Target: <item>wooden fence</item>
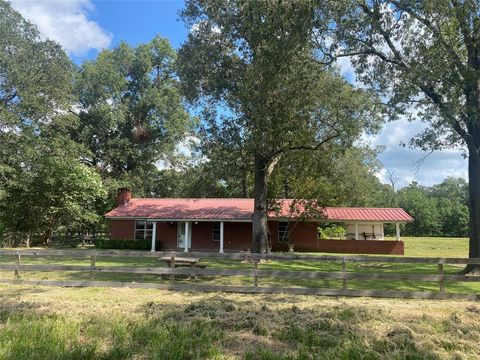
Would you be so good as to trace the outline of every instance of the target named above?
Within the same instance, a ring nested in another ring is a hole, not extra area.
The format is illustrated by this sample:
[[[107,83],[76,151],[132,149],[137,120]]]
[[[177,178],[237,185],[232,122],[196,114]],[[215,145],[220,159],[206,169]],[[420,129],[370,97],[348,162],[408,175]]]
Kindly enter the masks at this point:
[[[358,296],[442,299],[450,298],[457,299],[480,300],[480,293],[451,293],[446,291],[445,282],[480,282],[480,275],[449,275],[444,273],[444,265],[455,265],[480,264],[480,259],[458,258],[429,258],[407,257],[365,256],[344,256],[293,254],[273,254],[229,253],[221,254],[217,253],[193,252],[188,253],[105,250],[96,251],[85,250],[0,250],[0,272],[13,271],[16,279],[0,279],[0,283],[11,283],[74,287],[124,287],[166,289],[178,291],[208,291],[251,293],[281,293],[338,296]],[[361,272],[347,271],[347,264],[352,262],[361,263],[370,263],[425,264],[436,265],[437,274],[422,274],[379,272]],[[359,290],[348,288],[350,280],[371,281],[399,281],[434,282],[438,284],[438,291]],[[311,261],[320,264],[324,262],[338,263],[340,271],[296,271],[260,269],[262,260],[293,261]],[[107,258],[114,257],[147,257],[152,258],[169,257],[171,267],[149,267],[97,266],[97,257]],[[224,260],[250,260],[254,268],[248,269],[228,269],[206,268],[194,266],[183,268],[175,267],[175,260],[181,258],[190,258]],[[261,286],[261,279],[266,277],[289,279],[313,279],[341,281],[341,288],[285,287]],[[185,275],[194,278],[198,276],[240,276],[253,278],[250,286],[198,284],[194,282],[190,283],[177,283],[174,275]],[[171,281],[167,283],[96,281],[94,276],[99,273],[146,274],[155,275],[169,275]],[[90,280],[22,280],[19,275],[29,271],[55,272],[61,271],[90,272]],[[26,256],[53,256],[71,258],[83,258],[91,260],[87,266],[71,265],[48,265],[24,264],[21,259]],[[8,265],[2,261],[1,255],[15,256],[16,262]]]

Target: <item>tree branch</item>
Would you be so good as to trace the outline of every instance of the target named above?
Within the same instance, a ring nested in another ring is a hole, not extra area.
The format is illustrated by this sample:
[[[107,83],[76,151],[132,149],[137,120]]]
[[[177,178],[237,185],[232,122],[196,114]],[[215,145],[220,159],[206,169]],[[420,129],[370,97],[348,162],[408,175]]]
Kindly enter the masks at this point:
[[[339,54],[335,55],[335,58],[348,57],[363,55],[374,55],[378,57],[383,61],[397,65],[401,65],[402,64],[395,60],[390,58],[385,54],[373,48],[367,48],[367,49],[354,52],[344,53]]]
[[[393,0],[389,0],[390,3],[394,5],[399,9],[406,12],[415,19],[421,23],[428,29],[438,38],[442,45],[450,56],[452,60],[457,68],[457,69],[461,74],[464,79],[467,72],[467,67],[463,63],[460,56],[456,52],[453,48],[450,43],[445,40],[440,30],[429,20],[421,16],[410,8],[406,6],[404,2]]]
[[[69,108],[68,111],[70,113],[77,116],[78,117],[80,117],[80,114],[76,113],[76,112]]]
[[[17,92],[15,91],[9,96],[3,97],[5,98],[0,99],[3,103],[5,106],[12,100],[17,96]]]
[[[473,140],[471,134],[464,130],[460,123],[451,112],[448,107],[444,102],[441,96],[436,92],[432,86],[423,85],[421,84],[417,84],[420,88],[425,94],[427,96],[439,107],[440,111],[445,118],[450,122],[455,131],[464,139],[467,144],[471,144]],[[469,122],[463,121],[467,124]]]
[[[389,34],[384,30],[380,24],[377,27],[377,29],[384,39],[388,47],[393,54],[396,60],[396,64],[401,67],[405,69],[409,69],[409,67],[404,60],[400,52],[395,46],[392,41]],[[376,24],[380,23],[377,18],[379,15],[381,18],[381,14],[377,7],[370,12],[370,8],[364,3],[359,3],[359,6],[370,19]],[[378,8],[378,3],[377,6]]]
[[[335,130],[335,134],[332,134],[332,135],[313,145],[292,145],[282,149],[280,149],[274,152],[270,157],[272,159],[276,159],[279,155],[280,157],[289,152],[294,151],[303,150],[314,151],[319,149],[325,144],[340,136],[340,132],[337,130]]]
[[[455,17],[459,23],[462,34],[467,51],[468,55],[468,60],[470,64],[476,68],[480,65],[476,63],[476,52],[475,43],[472,37],[472,33],[470,28],[469,28],[468,24],[465,20],[465,14],[460,12],[462,8],[463,10],[462,4],[455,0],[451,0],[452,7],[455,9]]]

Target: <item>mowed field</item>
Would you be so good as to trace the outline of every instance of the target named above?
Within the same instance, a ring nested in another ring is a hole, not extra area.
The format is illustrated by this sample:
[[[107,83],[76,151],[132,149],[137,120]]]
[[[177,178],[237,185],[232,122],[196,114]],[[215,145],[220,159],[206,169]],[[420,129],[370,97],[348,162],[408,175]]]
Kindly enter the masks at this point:
[[[466,301],[353,298],[335,298],[316,296],[278,295],[249,295],[214,293],[182,293],[158,290],[120,288],[61,288],[18,285],[0,285],[0,359],[464,359],[476,359],[480,357],[480,304]],[[467,239],[406,238],[406,256],[466,257],[468,248]],[[326,263],[319,266],[308,262],[282,263],[271,262],[261,265],[266,268],[286,267],[292,270],[316,269],[329,270],[339,265]],[[159,264],[156,259],[119,258],[112,264],[112,259],[99,259],[98,265],[116,265],[141,266]],[[390,264],[374,270],[356,263],[349,271],[378,271],[425,272],[436,271],[415,265],[411,268],[389,268]],[[421,289],[437,288],[435,284],[410,284],[402,281],[395,285],[378,282],[373,284],[367,284],[368,288]],[[53,273],[36,273],[21,273],[22,278],[31,279],[81,278],[85,274]],[[88,265],[88,259],[32,258],[24,257],[21,262],[42,263],[62,263]],[[241,267],[250,265],[227,261],[219,262],[208,261],[207,267]],[[302,279],[288,280],[287,286],[325,286],[325,284],[314,284]],[[205,282],[243,283],[252,279],[204,279]],[[119,281],[133,281],[122,274],[98,274]],[[464,288],[453,288],[454,291],[480,292],[466,283]],[[14,259],[0,255],[0,261],[8,263]],[[135,281],[154,281],[151,277]],[[348,284],[352,288],[366,284]],[[328,286],[335,287],[340,284],[332,282]],[[454,274],[458,268],[448,269]],[[3,279],[12,274],[3,273]]]
[[[468,251],[468,240],[463,238],[405,238],[405,256],[434,257],[467,257]],[[392,263],[348,262],[347,271],[360,273],[388,273],[437,275],[438,271],[436,264],[412,264]],[[349,280],[348,289],[394,290],[405,291],[438,291],[438,284],[434,282],[400,280],[402,281],[380,280]],[[312,271],[337,272],[341,270],[341,263],[337,261],[316,261],[298,260],[290,261],[269,260],[259,264],[259,269],[264,270]],[[332,288],[340,288],[342,284],[341,280],[311,279],[300,277],[282,278],[260,277],[258,286]],[[166,263],[152,257],[103,257],[99,255],[96,260],[96,266],[102,267],[166,267]],[[96,274],[95,280],[102,281],[143,282],[170,284],[170,277],[162,276],[147,274],[108,273],[103,272]],[[22,256],[22,264],[39,265],[59,265],[90,266],[90,257],[30,256]],[[54,272],[30,271],[21,273],[21,279],[30,280],[90,280],[90,273],[86,271],[60,271]],[[215,285],[228,285],[251,286],[253,282],[252,277],[240,276],[200,276],[195,283]],[[253,269],[253,263],[230,260],[201,259],[200,263],[210,269]],[[454,283],[446,282],[446,290],[455,293],[473,293],[480,292],[480,283],[471,282],[465,283]],[[450,275],[458,274],[464,265],[444,265],[445,274]],[[7,264],[15,264],[15,256],[0,255],[0,262]],[[13,271],[0,273],[1,278],[14,279]],[[191,284],[191,279],[187,278],[177,277],[176,283]]]
[[[405,242],[405,256],[430,257],[468,257],[468,238],[436,237],[405,237],[401,239]]]

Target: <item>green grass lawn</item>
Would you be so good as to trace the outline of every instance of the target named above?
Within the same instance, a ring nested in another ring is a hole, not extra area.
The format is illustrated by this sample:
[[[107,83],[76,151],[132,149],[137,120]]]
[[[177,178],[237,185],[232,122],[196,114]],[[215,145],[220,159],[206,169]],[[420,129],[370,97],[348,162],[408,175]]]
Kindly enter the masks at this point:
[[[192,293],[122,288],[68,288],[16,285],[0,285],[0,359],[216,359],[377,359],[477,359],[480,355],[480,307],[473,302],[395,299],[339,298],[290,295],[252,295],[209,293]],[[441,238],[405,238],[406,256],[437,257],[467,257],[467,239]],[[347,270],[359,272],[436,273],[436,266],[416,264],[350,263]],[[260,269],[303,271],[340,271],[340,263],[311,261],[270,261],[260,264]],[[350,282],[349,289],[438,290],[435,283],[373,281]],[[341,288],[341,282],[299,279],[278,279],[260,278],[259,286],[300,286]],[[157,259],[124,257],[112,258],[98,256],[96,266],[167,266]],[[22,264],[90,265],[90,258],[22,256]],[[20,274],[22,279],[50,279],[89,280],[89,272],[25,272]],[[151,275],[102,273],[95,276],[97,280],[171,283],[169,279]],[[252,285],[252,278],[238,277],[199,277],[198,283]],[[209,268],[252,268],[252,264],[229,260],[201,260]],[[478,284],[447,284],[447,292],[480,292]],[[449,266],[444,269],[448,274],[457,274],[461,267]],[[0,255],[0,263],[14,263],[14,257]],[[4,278],[14,278],[10,271],[0,274]],[[176,279],[180,283],[191,283],[190,279]]]
[[[10,360],[77,359],[186,359],[256,359],[260,360],[329,359],[477,359],[480,352],[480,307],[472,302],[392,299],[363,299],[289,295],[259,295],[178,293],[160,290],[87,288],[31,287],[17,285],[1,285],[0,290],[0,359]]]
[[[405,244],[405,256],[432,257],[468,257],[468,238],[433,237],[406,237],[402,239]]]
[[[466,257],[468,249],[468,240],[463,238],[415,238],[405,238],[405,256],[436,257]],[[356,272],[384,272],[411,274],[437,274],[437,266],[433,264],[364,263],[360,262],[347,264],[347,271]],[[399,290],[406,291],[438,291],[438,284],[434,282],[402,281],[391,281],[383,280],[369,281],[351,280],[348,285],[349,289]],[[273,270],[306,271],[341,271],[341,266],[340,262],[322,261],[283,261],[269,260],[260,265],[258,269]],[[341,281],[298,278],[281,278],[259,277],[259,286],[334,288],[341,288]],[[165,267],[165,263],[155,258],[136,257],[104,257],[98,256],[96,266]],[[96,273],[96,280],[106,281],[170,283],[169,277],[145,274]],[[70,271],[60,272],[46,272],[33,271],[21,273],[21,278],[31,280],[90,280],[89,272]],[[23,264],[78,265],[89,266],[90,258],[25,256],[21,258]],[[197,283],[220,285],[252,285],[253,281],[252,277],[234,276],[215,277],[211,276],[202,276],[197,279]],[[252,269],[254,265],[234,260],[221,260],[205,259],[200,262],[209,268],[236,269]],[[480,292],[480,283],[446,283],[446,291],[458,293],[475,293]],[[461,270],[462,266],[446,265],[445,274],[456,274]],[[15,260],[13,256],[0,255],[0,262],[13,264]],[[4,277],[13,279],[13,271],[0,274]],[[177,278],[176,283],[190,283],[190,279]]]

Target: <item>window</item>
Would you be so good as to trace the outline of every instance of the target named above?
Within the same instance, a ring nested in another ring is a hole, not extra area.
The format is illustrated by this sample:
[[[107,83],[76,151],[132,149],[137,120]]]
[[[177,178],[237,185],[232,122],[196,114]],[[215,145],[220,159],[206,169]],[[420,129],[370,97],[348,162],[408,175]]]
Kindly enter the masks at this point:
[[[142,220],[135,222],[135,240],[142,240],[146,239],[147,240],[151,240],[152,238],[153,226],[153,222],[146,221]]]
[[[278,242],[289,242],[289,223],[287,222],[279,222],[278,231]]]
[[[214,223],[212,231],[212,240],[215,241],[220,241],[220,223]]]

